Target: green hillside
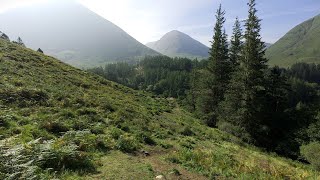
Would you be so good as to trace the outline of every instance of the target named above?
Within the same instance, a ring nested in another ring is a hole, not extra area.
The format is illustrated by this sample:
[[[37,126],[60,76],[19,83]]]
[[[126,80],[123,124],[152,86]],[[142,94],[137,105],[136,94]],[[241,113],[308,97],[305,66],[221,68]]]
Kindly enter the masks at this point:
[[[0,179],[50,179],[54,178],[67,179],[153,179],[157,176],[162,175],[168,179],[308,179],[316,179],[320,175],[306,165],[265,153],[240,141],[232,136],[206,126],[176,105],[175,100],[169,99],[152,98],[147,94],[136,91],[67,65],[53,58],[0,39]]]
[[[317,16],[308,20],[297,26],[291,30],[283,37],[277,42],[269,48],[268,48],[266,53],[266,57],[270,59],[270,65],[277,65],[285,67],[288,67],[298,62],[315,63],[319,64],[320,62],[320,15]]]

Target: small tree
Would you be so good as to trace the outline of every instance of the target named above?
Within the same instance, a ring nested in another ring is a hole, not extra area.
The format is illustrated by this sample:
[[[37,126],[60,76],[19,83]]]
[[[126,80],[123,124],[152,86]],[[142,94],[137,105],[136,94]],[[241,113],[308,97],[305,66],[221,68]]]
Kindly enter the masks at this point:
[[[24,43],[20,37],[19,36],[16,43],[20,45],[21,46],[25,47]]]
[[[37,52],[42,53],[44,53],[42,49],[40,48],[38,48]]]

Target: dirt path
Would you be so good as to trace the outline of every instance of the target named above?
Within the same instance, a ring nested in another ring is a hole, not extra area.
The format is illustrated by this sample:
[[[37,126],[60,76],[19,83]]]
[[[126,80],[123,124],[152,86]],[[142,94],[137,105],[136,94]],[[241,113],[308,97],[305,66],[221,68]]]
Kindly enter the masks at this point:
[[[187,171],[187,170],[177,164],[171,163],[167,161],[165,161],[165,155],[169,153],[169,151],[159,150],[151,150],[150,152],[150,156],[145,156],[141,158],[142,160],[151,165],[155,175],[162,175],[164,176],[166,180],[204,180],[208,179],[208,178],[199,174]]]

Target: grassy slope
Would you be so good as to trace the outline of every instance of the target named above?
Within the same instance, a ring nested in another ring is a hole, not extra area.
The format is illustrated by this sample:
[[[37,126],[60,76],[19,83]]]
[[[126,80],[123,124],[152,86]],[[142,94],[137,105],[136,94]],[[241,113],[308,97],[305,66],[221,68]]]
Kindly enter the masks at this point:
[[[286,67],[290,66],[298,62],[315,63],[320,63],[320,49],[319,51],[320,43],[320,39],[318,38],[320,35],[320,15],[308,20],[297,26],[290,31],[283,37],[277,42],[268,49],[266,55],[270,60],[270,65],[277,65],[281,66]]]
[[[132,137],[136,137],[142,133],[147,133],[157,144],[150,146],[140,141],[140,149],[144,149],[150,152],[150,156],[145,157],[140,151],[132,154],[126,154],[118,150],[119,139],[113,136],[108,140],[110,149],[106,152],[95,152],[96,158],[97,172],[83,176],[76,172],[68,171],[54,176],[63,179],[151,179],[161,173],[169,179],[193,179],[220,178],[233,178],[285,179],[317,178],[319,174],[311,170],[309,166],[305,165],[264,153],[248,145],[242,143],[237,139],[216,129],[211,129],[201,124],[188,113],[180,109],[173,100],[157,99],[152,98],[145,94],[105,80],[99,77],[69,66],[55,59],[4,41],[0,39],[0,120],[4,119],[10,123],[5,127],[0,126],[0,138],[9,141],[9,137],[15,137],[15,143],[24,143],[37,138],[54,139],[59,138],[60,134],[52,130],[48,124],[62,124],[65,130],[77,130],[88,129],[108,139],[110,134],[116,132]]]

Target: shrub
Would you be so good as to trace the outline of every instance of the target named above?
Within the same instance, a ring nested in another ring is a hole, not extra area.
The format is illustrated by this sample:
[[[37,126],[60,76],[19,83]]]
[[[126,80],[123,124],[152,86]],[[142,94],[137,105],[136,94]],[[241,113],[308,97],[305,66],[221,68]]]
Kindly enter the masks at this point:
[[[320,142],[313,142],[306,145],[304,145],[300,147],[300,152],[303,157],[309,162],[311,163],[311,164],[316,170],[320,170]]]
[[[97,135],[100,134],[104,134],[104,131],[105,125],[101,123],[97,123],[90,128],[91,132]]]
[[[36,148],[37,149],[35,150],[43,156],[39,156],[39,158],[37,162],[39,166],[45,169],[51,168],[57,171],[61,171],[66,169],[73,170],[91,171],[95,170],[94,164],[92,162],[91,156],[87,153],[83,151],[80,151],[80,147],[77,145],[72,143],[68,144],[62,144],[62,145],[58,142],[48,142],[47,144],[41,145]]]
[[[11,120],[12,119],[10,115],[4,115],[0,116],[0,127],[5,127],[5,128],[9,127],[9,120]]]
[[[190,136],[194,135],[194,133],[189,126],[185,126],[181,132],[180,133],[185,136]]]
[[[77,114],[81,116],[85,115],[94,116],[92,115],[97,115],[97,111],[95,109],[91,108],[83,108],[78,110],[77,109]]]
[[[117,149],[123,152],[130,153],[135,151],[139,148],[139,144],[135,138],[131,136],[127,135],[129,134],[123,134],[125,135],[121,135],[117,141],[116,146]]]
[[[149,134],[142,132],[138,134],[137,133],[136,138],[142,143],[144,143],[150,145],[156,145],[156,142],[151,138],[150,134]]]
[[[125,134],[124,133],[121,129],[115,127],[111,127],[108,133],[113,139],[119,139],[121,135]]]
[[[217,124],[217,125],[219,129],[235,136],[238,137],[245,142],[250,143],[252,142],[252,139],[250,134],[242,127],[233,125],[230,123],[222,121],[219,121]]]
[[[4,90],[0,90],[0,101],[1,99],[4,103],[8,104],[19,103],[17,104],[21,107],[26,107],[30,105],[47,105],[47,100],[48,102],[49,97],[47,93],[41,90],[33,89],[2,89]]]
[[[88,151],[86,152],[92,151],[92,152],[97,150],[98,149],[102,146],[101,142],[95,134],[92,134],[89,130],[85,130],[83,131],[69,131],[64,134],[60,140],[60,143],[63,144],[67,145],[68,144],[74,144],[78,146],[79,150],[84,151]]]
[[[93,163],[92,158],[87,152],[80,151],[78,146],[72,143],[68,144],[61,144],[60,141],[42,141],[41,139],[37,139],[29,142],[26,144],[15,145],[7,144],[1,142],[0,147],[0,179],[49,179],[47,171],[53,170],[59,172],[68,169],[68,170],[86,172],[95,170],[95,167]]]
[[[57,135],[62,135],[59,133],[67,132],[69,129],[65,124],[59,121],[47,121],[45,122],[40,126],[45,129],[49,132]]]

